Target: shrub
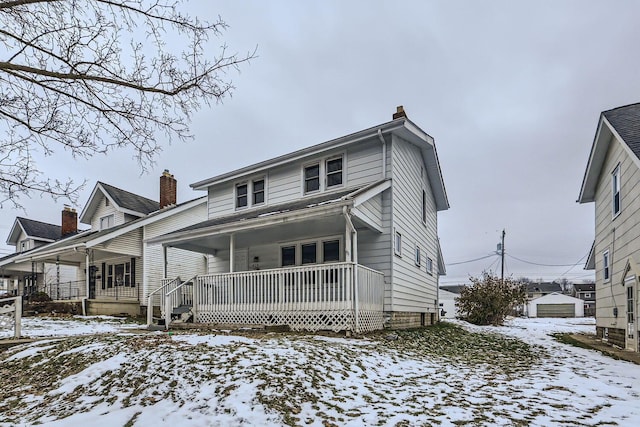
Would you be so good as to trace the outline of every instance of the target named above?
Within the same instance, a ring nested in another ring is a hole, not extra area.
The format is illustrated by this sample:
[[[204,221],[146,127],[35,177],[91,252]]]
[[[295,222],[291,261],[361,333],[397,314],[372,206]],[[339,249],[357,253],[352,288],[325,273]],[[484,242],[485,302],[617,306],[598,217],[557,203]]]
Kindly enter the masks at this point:
[[[502,280],[491,273],[485,273],[482,278],[470,278],[471,285],[463,287],[456,303],[461,318],[471,323],[479,325],[502,325],[506,316],[512,312],[517,306],[526,302],[526,287],[521,283],[509,278]]]

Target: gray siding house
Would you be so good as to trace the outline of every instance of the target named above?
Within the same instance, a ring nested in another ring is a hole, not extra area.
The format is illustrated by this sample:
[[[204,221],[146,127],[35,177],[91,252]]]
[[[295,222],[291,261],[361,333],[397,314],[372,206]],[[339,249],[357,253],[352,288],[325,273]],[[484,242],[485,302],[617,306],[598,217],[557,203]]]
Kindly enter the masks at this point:
[[[638,326],[638,279],[640,272],[640,188],[638,184],[640,178],[640,104],[633,104],[601,113],[578,200],[581,203],[595,203],[595,240],[585,268],[596,270],[595,296],[596,300],[596,323],[598,336],[618,346],[634,351],[639,351]]]
[[[168,296],[165,302],[149,299],[149,305],[161,304],[168,325],[171,321],[167,313],[177,305],[189,305],[195,322],[242,324],[288,325],[294,329],[316,330],[321,329],[365,331],[382,328],[384,322],[395,327],[409,327],[435,323],[438,319],[438,276],[445,272],[437,232],[437,212],[448,209],[449,205],[433,138],[408,119],[399,106],[392,121],[237,170],[193,183],[192,189],[207,191],[208,219],[175,232],[149,239],[149,243],[200,253],[207,256],[208,275],[194,274],[186,280],[167,277],[159,294]]]
[[[97,183],[79,217],[81,223],[88,224],[91,228],[19,255],[17,261],[30,264],[49,263],[73,266],[77,269],[76,280],[45,284],[44,291],[54,299],[86,299],[88,314],[120,314],[139,315],[148,295],[158,288],[165,276],[183,277],[194,272],[206,273],[206,260],[202,255],[178,249],[165,250],[161,245],[145,243],[147,239],[179,229],[206,219],[206,196],[177,204],[176,179],[166,171],[160,178],[160,193],[159,202],[101,182]],[[73,210],[71,222],[77,225],[78,215]],[[163,262],[168,255],[172,263]]]

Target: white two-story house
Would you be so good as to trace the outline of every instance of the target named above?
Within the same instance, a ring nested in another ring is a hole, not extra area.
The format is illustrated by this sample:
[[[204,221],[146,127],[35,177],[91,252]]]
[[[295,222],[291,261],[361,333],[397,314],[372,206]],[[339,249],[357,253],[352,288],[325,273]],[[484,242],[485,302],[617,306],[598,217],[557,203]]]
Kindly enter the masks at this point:
[[[444,271],[437,230],[437,212],[448,209],[449,205],[433,138],[408,119],[400,106],[391,121],[326,142],[194,183],[192,189],[207,191],[208,220],[147,241],[169,248],[179,248],[208,256],[208,274],[194,276],[182,285],[168,277],[161,293],[176,296],[184,303],[186,293],[196,322],[234,324],[286,325],[294,329],[316,330],[321,329],[366,331],[382,328],[384,322],[393,327],[411,327],[435,323],[438,318],[438,278]]]
[[[640,274],[640,187],[638,183],[640,179],[640,104],[634,104],[601,112],[578,200],[581,203],[595,203],[595,239],[585,269],[596,269],[595,300],[596,330],[599,337],[617,346],[634,351],[640,351],[638,312],[640,308],[638,294],[638,278]]]

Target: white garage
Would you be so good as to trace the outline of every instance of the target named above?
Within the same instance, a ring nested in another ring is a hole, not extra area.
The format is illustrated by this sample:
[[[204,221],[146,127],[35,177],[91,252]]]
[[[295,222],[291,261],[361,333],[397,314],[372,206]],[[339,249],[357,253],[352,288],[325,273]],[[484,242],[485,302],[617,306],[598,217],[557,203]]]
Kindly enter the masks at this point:
[[[534,299],[527,304],[527,313],[528,317],[584,317],[584,300],[555,292],[550,294]]]
[[[459,294],[448,291],[441,288],[439,291],[439,304],[441,311],[441,318],[456,318],[459,314],[455,304],[456,301],[459,296]]]

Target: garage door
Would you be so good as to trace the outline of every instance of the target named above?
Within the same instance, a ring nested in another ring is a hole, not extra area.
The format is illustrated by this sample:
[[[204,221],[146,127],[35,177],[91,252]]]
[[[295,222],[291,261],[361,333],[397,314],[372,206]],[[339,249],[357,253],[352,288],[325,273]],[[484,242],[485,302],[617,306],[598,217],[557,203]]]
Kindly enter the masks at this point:
[[[568,304],[537,304],[537,317],[575,317],[575,304],[570,303]]]

